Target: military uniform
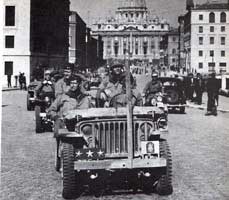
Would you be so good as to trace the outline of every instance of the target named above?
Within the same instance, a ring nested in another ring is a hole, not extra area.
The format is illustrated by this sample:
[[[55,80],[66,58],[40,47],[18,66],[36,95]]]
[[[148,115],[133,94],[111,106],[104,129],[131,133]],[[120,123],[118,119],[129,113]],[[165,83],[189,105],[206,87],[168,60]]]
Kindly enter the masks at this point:
[[[62,78],[56,82],[55,87],[55,96],[56,98],[60,95],[64,94],[68,92],[70,88],[70,82],[64,78]]]
[[[90,102],[89,97],[82,93],[77,96],[72,96],[68,94],[59,95],[48,109],[48,115],[51,116],[52,119],[54,119],[57,117],[62,117],[67,111],[77,109],[85,109],[90,108]]]
[[[35,91],[37,96],[41,96],[48,93],[51,94],[52,92],[54,97],[54,91],[55,91],[53,83],[50,81],[44,80],[44,81],[39,83],[37,87],[36,86]]]
[[[157,81],[153,82],[151,81],[147,83],[143,91],[144,94],[154,93],[161,92],[162,90],[162,83],[159,81]]]

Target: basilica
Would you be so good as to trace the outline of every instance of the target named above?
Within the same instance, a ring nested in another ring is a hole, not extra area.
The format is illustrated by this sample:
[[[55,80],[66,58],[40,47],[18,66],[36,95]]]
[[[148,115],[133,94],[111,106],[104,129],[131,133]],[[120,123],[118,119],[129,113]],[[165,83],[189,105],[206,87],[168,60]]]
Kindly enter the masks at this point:
[[[103,41],[103,51],[104,59],[108,60],[111,59],[124,60],[128,52],[130,51],[132,60],[139,61],[143,61],[157,65],[161,65],[161,63],[164,59],[165,53],[163,49],[163,40],[164,36],[168,33],[169,29],[169,24],[163,19],[159,19],[159,17],[150,14],[146,4],[146,0],[122,0],[119,4],[119,6],[115,12],[115,16],[110,16],[106,19],[101,20],[97,20],[92,26],[93,36],[101,36]]]

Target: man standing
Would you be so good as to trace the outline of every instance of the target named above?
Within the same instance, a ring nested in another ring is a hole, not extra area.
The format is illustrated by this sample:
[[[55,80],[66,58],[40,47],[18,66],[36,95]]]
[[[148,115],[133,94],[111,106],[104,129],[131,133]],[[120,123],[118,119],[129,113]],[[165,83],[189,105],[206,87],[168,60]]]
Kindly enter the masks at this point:
[[[8,88],[11,88],[12,87],[11,82],[11,74],[8,74],[7,76]]]
[[[206,116],[210,115],[214,115],[217,116],[218,97],[219,89],[219,85],[217,80],[215,76],[215,73],[212,73],[208,79],[207,84],[208,103],[207,104],[207,113],[205,114]]]
[[[192,73],[191,72],[188,76],[187,83],[187,94],[188,94],[187,98],[191,101],[195,100],[194,99],[193,94],[194,96],[194,78]]]
[[[66,67],[65,65],[64,72],[64,77],[57,81],[57,83],[55,85],[55,96],[56,98],[60,95],[64,94],[69,91],[70,85],[70,79],[72,75],[72,70],[73,70],[72,66],[68,65]]]
[[[197,73],[197,76],[195,80],[194,81],[194,85],[196,96],[196,103],[199,105],[203,104],[202,103],[202,96],[204,87],[202,78],[200,73]]]

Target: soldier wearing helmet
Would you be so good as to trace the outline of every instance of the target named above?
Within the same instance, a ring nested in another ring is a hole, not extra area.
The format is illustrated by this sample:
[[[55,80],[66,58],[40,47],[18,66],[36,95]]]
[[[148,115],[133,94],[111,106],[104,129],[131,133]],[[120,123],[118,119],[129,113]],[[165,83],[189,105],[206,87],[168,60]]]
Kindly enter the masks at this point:
[[[158,74],[157,72],[153,72],[151,76],[152,78],[152,80],[146,84],[146,85],[143,91],[143,95],[146,96],[149,94],[154,94],[160,92],[162,92],[162,84],[158,79]]]
[[[38,84],[38,85],[35,89],[35,95],[39,98],[43,98],[41,97],[45,95],[45,94],[49,94],[49,96],[54,97],[54,86],[51,80],[51,72],[50,70],[46,70],[44,73],[44,80]]]

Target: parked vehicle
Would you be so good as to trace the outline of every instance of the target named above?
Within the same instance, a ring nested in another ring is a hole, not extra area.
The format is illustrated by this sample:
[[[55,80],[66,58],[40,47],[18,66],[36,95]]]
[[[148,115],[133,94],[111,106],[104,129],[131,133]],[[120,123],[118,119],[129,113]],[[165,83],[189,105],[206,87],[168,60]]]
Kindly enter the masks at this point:
[[[160,77],[159,79],[161,82],[163,86],[163,93],[166,98],[166,102],[169,110],[174,110],[179,109],[180,113],[185,113],[186,99],[184,88],[184,84],[182,80],[178,78],[166,77]]]
[[[54,99],[54,93],[44,93],[44,94],[35,99],[35,127],[36,133],[41,133],[47,131],[52,131],[53,127],[53,121],[46,116],[47,110],[53,101]]]
[[[27,110],[29,111],[34,110],[35,104],[34,106],[35,102],[35,89],[39,83],[38,81],[33,81],[35,82],[31,82],[28,87],[27,92],[28,90],[27,95]]]
[[[55,124],[56,149],[55,164],[56,170],[61,172],[63,177],[63,197],[67,199],[76,198],[82,191],[84,186],[88,186],[91,190],[97,194],[107,187],[112,190],[119,189],[131,189],[136,190],[140,189],[148,193],[156,191],[160,195],[167,195],[171,194],[173,190],[172,183],[172,159],[167,141],[161,137],[161,130],[168,124],[163,111],[157,107],[139,107],[135,106],[133,110],[132,119],[128,119],[127,114],[127,110],[125,107],[109,108],[92,108],[85,110],[76,110],[70,111],[61,119],[57,120]],[[129,127],[129,120],[133,125]]]

